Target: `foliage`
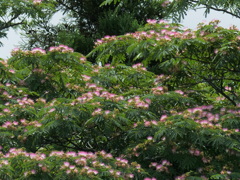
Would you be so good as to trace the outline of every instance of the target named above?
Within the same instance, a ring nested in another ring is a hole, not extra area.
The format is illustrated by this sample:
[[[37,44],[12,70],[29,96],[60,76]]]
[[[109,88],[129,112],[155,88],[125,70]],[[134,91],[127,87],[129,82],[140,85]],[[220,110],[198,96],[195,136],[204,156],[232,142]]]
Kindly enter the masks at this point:
[[[95,40],[107,35],[119,35],[135,31],[145,23],[148,18],[155,18],[159,19],[163,17],[165,12],[164,7],[156,1],[144,1],[140,3],[136,1],[131,1],[127,2],[122,6],[109,5],[100,7],[102,0],[84,0],[80,1],[74,0],[55,0],[52,5],[56,8],[50,13],[53,14],[57,11],[59,15],[63,17],[61,22],[57,23],[57,25],[53,25],[50,23],[51,19],[47,18],[36,19],[34,24],[27,24],[21,29],[23,30],[25,39],[21,46],[25,49],[31,49],[36,47],[40,47],[46,50],[52,46],[56,46],[60,44],[64,44],[74,48],[78,52],[85,54],[88,54],[93,48]]]
[[[183,30],[179,24],[171,24],[164,21],[149,20],[145,27],[134,33],[129,33],[122,36],[113,36],[105,37],[100,40],[96,41],[96,48],[88,55],[96,57],[97,61],[104,63],[112,62],[113,64],[122,63],[132,64],[136,62],[142,62],[151,71],[160,74],[170,75],[171,77],[166,83],[169,89],[180,88],[186,88],[190,90],[197,89],[204,87],[221,95],[228,99],[232,104],[236,105],[239,101],[238,91],[239,87],[239,50],[240,36],[239,32],[234,26],[229,29],[226,29],[218,26],[219,20],[212,21],[208,24],[199,24],[198,29],[194,31],[189,29]]]
[[[148,70],[140,63],[129,66],[122,64],[100,66],[91,64],[83,55],[64,45],[51,47],[47,52],[39,48],[28,51],[17,49],[12,50],[12,57],[6,62],[1,60],[1,72],[6,75],[1,79],[1,110],[0,119],[1,169],[0,174],[2,179],[64,179],[155,179],[188,179],[199,178],[203,179],[226,178],[239,178],[239,122],[239,107],[230,106],[223,100],[214,99],[198,91],[183,89],[169,89],[165,86],[171,77],[167,75],[156,75]],[[227,108],[222,108],[220,103],[225,103]],[[204,107],[204,103],[216,103]]]
[[[168,8],[166,16],[170,16],[170,17],[178,22],[187,15],[187,11],[193,9],[191,10],[195,10],[199,8],[204,8],[205,10],[205,15],[209,14],[211,10],[218,11],[225,13],[237,18],[240,18],[240,16],[239,5],[240,5],[238,0],[224,1],[226,0],[177,0],[174,0],[170,1],[159,1],[165,6]],[[102,6],[112,4],[122,4],[128,2],[128,0],[106,0],[100,5]],[[143,1],[139,0],[138,0],[139,3]],[[150,1],[152,0],[147,0]]]
[[[144,170],[140,168],[140,165],[136,163],[129,164],[127,160],[119,157],[117,158],[113,158],[112,155],[103,151],[94,153],[81,151],[77,152],[73,152],[53,151],[47,155],[43,153],[29,153],[21,149],[12,148],[9,153],[5,155],[1,154],[0,159],[1,157],[1,166],[0,177],[7,180],[10,179],[77,179],[82,179],[86,180],[95,179],[93,180],[102,179],[122,179],[143,178]]]
[[[222,0],[191,0],[185,1],[187,0],[174,0],[169,7],[169,13],[171,16],[172,17],[179,21],[180,20],[186,15],[188,10],[190,9],[194,9],[195,10],[198,8],[204,8],[205,10],[205,15],[209,14],[211,10],[216,11],[222,12],[230,15],[236,18],[240,18],[240,12],[238,6],[239,8],[240,2],[237,0],[226,1]]]
[[[181,25],[160,20],[148,20],[145,26],[124,35],[118,35],[133,30],[141,24],[137,15],[145,12],[152,8],[147,3],[157,3],[157,1],[143,1],[137,7],[138,1],[104,1],[108,3],[115,2],[109,6],[102,6],[103,12],[98,12],[98,8],[94,9],[84,21],[80,18],[88,15],[88,11],[81,11],[80,7],[88,9],[96,5],[97,1],[70,1],[66,0],[46,1],[36,0],[31,2],[18,0],[22,3],[30,3],[29,7],[41,8],[39,18],[32,19],[24,28],[30,28],[40,21],[41,31],[55,36],[47,42],[47,37],[39,38],[38,45],[43,44],[45,49],[37,48],[26,50],[17,48],[12,51],[12,57],[7,60],[0,59],[0,179],[104,179],[142,179],[146,180],[167,179],[181,180],[186,179],[240,179],[240,135],[239,68],[239,31],[234,27],[227,29],[218,26],[218,21],[212,21],[208,24],[199,24],[198,30],[183,29]],[[49,25],[49,18],[60,8],[72,18],[80,17],[79,22],[58,25],[56,30],[54,26]],[[88,43],[99,35],[104,37],[96,41],[94,49],[87,57],[66,45],[58,45],[61,40],[80,51],[77,41],[84,40]],[[118,19],[120,23],[106,31]],[[173,3],[161,4],[170,8]],[[99,18],[94,17],[93,13],[100,13]],[[87,58],[91,58],[96,64],[91,63]],[[132,13],[129,8],[136,5]],[[29,49],[35,42],[29,43]],[[120,16],[119,12],[127,12]],[[51,41],[56,44],[51,47]],[[78,40],[74,38],[79,34]],[[126,20],[132,20],[131,24]],[[103,33],[109,33],[108,37]]]
[[[38,0],[1,0],[0,5],[1,9],[0,10],[0,18],[1,16],[0,23],[0,38],[5,37],[6,37],[6,33],[9,29],[10,28],[16,28],[25,24],[30,23],[33,19],[44,18],[51,16],[51,13],[49,13],[54,11],[52,4],[50,1],[45,1],[44,3],[40,3],[42,2]]]

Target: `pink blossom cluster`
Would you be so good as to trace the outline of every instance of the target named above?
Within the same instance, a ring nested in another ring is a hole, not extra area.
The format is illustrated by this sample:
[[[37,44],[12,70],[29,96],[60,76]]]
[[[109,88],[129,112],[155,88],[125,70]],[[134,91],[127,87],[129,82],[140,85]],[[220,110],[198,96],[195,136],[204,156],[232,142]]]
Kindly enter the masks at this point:
[[[219,114],[213,114],[213,113],[208,110],[210,110],[214,107],[210,105],[211,106],[201,106],[190,109],[187,110],[186,115],[187,116],[192,118],[196,120],[194,121],[198,123],[203,127],[211,127],[209,128],[216,127],[221,127],[221,125],[219,121],[220,117]]]
[[[100,97],[102,97],[106,99],[107,100],[111,100],[117,102],[125,99],[123,98],[125,97],[117,95],[112,93],[106,92],[108,91],[103,91],[100,95]]]
[[[158,24],[156,23],[161,24],[168,24],[169,22],[165,20],[161,19],[162,20],[151,19],[147,19],[147,23],[150,24]]]
[[[153,177],[154,178],[147,177],[143,179],[146,180],[157,180],[157,179]]]
[[[164,94],[165,92],[165,88],[160,86],[158,87],[156,87],[151,89],[153,94],[158,95]]]
[[[119,156],[117,159],[116,157],[117,162],[116,160],[116,165],[119,167],[128,167],[129,166],[128,161],[128,160],[120,158]]]
[[[199,156],[203,153],[201,151],[195,148],[191,148],[190,150],[189,148],[189,152],[191,155],[198,156]]]
[[[25,151],[24,151],[21,149],[11,148],[8,153],[7,153],[2,157],[5,158],[11,158],[16,157],[20,155],[22,156],[29,157],[31,159],[39,161],[44,160],[46,157],[46,155],[42,153],[29,153]]]
[[[25,119],[21,119],[20,122],[16,121],[12,121],[14,122],[8,121],[4,122],[2,126],[0,127],[9,129],[13,130],[17,130],[18,126],[25,126],[23,127],[29,126],[40,127],[43,125],[37,121],[26,121]]]
[[[123,36],[119,37],[115,36],[106,36],[103,38],[95,42],[95,45],[98,46],[105,43],[112,42],[116,40],[123,40],[134,39],[139,40],[154,39],[157,41],[169,41],[173,39],[173,38],[188,39],[195,38],[196,36],[194,31],[188,30],[182,32],[178,30],[178,27],[176,27],[164,20],[159,20],[159,21],[152,19],[148,19],[147,22],[150,25],[161,25],[158,32],[154,30],[146,31],[140,31],[132,33],[128,33]]]
[[[81,175],[89,177],[93,177],[98,175],[100,171],[108,172],[114,178],[121,178],[126,177],[131,179],[134,178],[134,174],[128,173],[130,169],[136,169],[140,172],[142,171],[140,165],[134,162],[130,165],[127,160],[119,157],[115,158],[110,154],[103,151],[94,153],[90,152],[81,151],[77,152],[73,152],[53,151],[47,156],[42,153],[29,153],[21,149],[12,148],[6,154],[0,153],[2,160],[0,160],[0,167],[7,166],[11,167],[11,163],[12,161],[8,161],[8,159],[12,159],[17,157],[22,156],[26,157],[22,163],[27,163],[32,162],[37,163],[38,168],[30,167],[27,169],[25,169],[24,176],[27,177],[33,174],[41,173],[41,171],[51,173],[51,169],[49,167],[49,159],[52,163],[53,159],[50,157],[56,157],[55,160],[59,158],[64,161],[57,167],[56,171],[63,171],[67,174],[74,174]],[[102,159],[105,159],[105,162],[102,162]],[[13,161],[16,162],[17,159]],[[123,171],[127,170],[127,172]]]
[[[80,57],[80,62],[85,63],[86,63],[86,57]]]
[[[156,163],[158,162],[153,162],[148,166],[151,167],[155,167],[157,171],[164,172],[170,173],[169,172],[168,167],[173,165],[168,161],[166,160],[162,160],[160,164]]]
[[[145,127],[149,127],[155,125],[157,125],[159,123],[155,120],[148,121],[144,120],[144,125]]]
[[[150,43],[149,45],[151,46],[155,46],[159,44],[159,43],[162,44],[162,42],[170,41],[174,39],[192,39],[197,37],[198,36],[202,37],[203,39],[207,41],[214,42],[219,39],[221,39],[224,37],[220,35],[217,38],[213,36],[208,36],[209,32],[205,31],[204,29],[202,30],[204,24],[203,23],[198,26],[198,30],[194,31],[190,29],[180,29],[179,26],[174,26],[176,25],[166,22],[168,21],[162,20],[148,19],[147,22],[147,26],[152,27],[152,29],[145,31],[140,31],[132,33],[128,33],[123,36],[107,36],[101,39],[96,41],[95,44],[97,46],[107,43],[111,42],[115,42],[116,40],[125,41],[129,40],[134,39],[138,41],[143,41],[148,39],[152,39],[156,41]],[[208,23],[212,26],[217,30],[221,30],[221,27],[218,26],[219,22],[219,20],[214,20]],[[236,39],[234,40],[238,41],[240,36],[236,35]],[[165,5],[169,4],[169,0],[164,2]],[[237,31],[236,27],[232,29]],[[218,50],[214,50],[215,54]]]
[[[132,105],[138,108],[148,109],[151,102],[152,101],[146,100],[148,101],[141,100],[139,96],[135,96],[134,98],[128,99],[128,105]]]
[[[175,180],[184,180],[189,176],[186,174],[182,174],[182,175],[175,177]],[[207,180],[210,178],[206,178],[208,177],[202,175],[200,178],[203,180]]]
[[[3,123],[2,127],[4,128],[11,129],[16,129],[15,125],[16,127],[19,123],[16,121],[11,122],[9,121],[5,121],[7,122]]]
[[[140,63],[132,65],[132,68],[140,70],[142,70],[146,71],[147,70],[143,65],[142,63]]]
[[[160,119],[161,122],[165,122],[168,116],[166,115],[162,115]]]
[[[18,48],[14,48],[11,52],[12,57],[13,56],[20,55],[36,55],[34,54],[39,55],[45,55],[46,53],[46,51],[40,48],[35,48],[30,51],[28,50],[22,50]]]
[[[173,92],[183,95],[184,93],[184,92],[180,90],[176,90]]]
[[[96,46],[103,44],[105,42],[109,42],[113,40],[116,40],[116,36],[106,36],[101,39],[97,39],[97,41],[95,43]]]
[[[172,2],[167,0],[162,3],[162,7],[164,7],[164,8],[170,5],[171,3]]]
[[[8,160],[0,160],[0,168],[4,167],[2,166],[6,166],[10,163],[9,162]],[[1,155],[1,154],[0,153],[0,155]]]
[[[102,109],[100,108],[95,109],[92,113],[92,116],[100,115],[103,114]]]
[[[188,177],[186,176],[188,175],[185,174],[175,177],[175,180],[184,180]]]
[[[54,47],[50,47],[49,50],[51,52],[59,52],[66,53],[73,52],[75,51],[71,48],[65,45],[61,45]]]
[[[116,116],[116,112],[108,110],[103,110],[100,108],[95,109],[92,113],[92,116],[103,115],[106,117],[110,117],[115,118]]]
[[[42,0],[33,0],[33,3],[36,4],[41,4],[42,2]]]
[[[110,64],[106,64],[103,66],[107,69],[115,69],[113,68],[115,67]]]
[[[85,103],[90,101],[93,100],[94,97],[101,97],[107,100],[112,100],[110,101],[118,102],[124,100],[124,98],[123,96],[111,93],[107,92],[109,91],[104,91],[103,88],[99,87],[95,84],[87,83],[86,86],[86,88],[94,90],[86,93],[83,93],[82,96],[79,97],[70,104],[73,105],[74,105],[78,103]]]
[[[191,118],[194,119],[195,122],[199,124],[203,127],[205,128],[222,129],[223,131],[234,132],[240,132],[240,129],[235,128],[230,130],[230,129],[222,127],[222,121],[223,123],[225,119],[228,118],[240,117],[240,111],[237,106],[235,109],[231,109],[221,108],[219,113],[214,113],[212,112],[213,106],[211,105],[207,105],[209,106],[199,106],[194,108],[188,109],[184,112],[180,112],[176,114],[182,115],[187,118]]]
[[[163,83],[166,79],[167,80],[171,78],[171,76],[167,76],[162,74],[160,75],[159,75],[155,78],[154,85],[158,86],[156,85],[161,84],[162,84],[162,81]],[[166,88],[166,87],[165,86],[165,88]]]
[[[89,81],[91,78],[91,76],[83,75],[81,75],[84,81]]]
[[[31,53],[34,54],[42,54],[42,55],[46,54],[46,51],[40,48],[35,48],[31,50]]]
[[[0,62],[3,66],[8,67],[9,66],[7,62],[7,60],[4,60],[0,59]]]
[[[40,73],[40,74],[44,72],[44,70],[39,68],[34,68],[36,69],[31,70],[36,73]]]
[[[24,172],[24,176],[26,177],[31,175],[36,174],[36,170],[32,169],[33,170]]]
[[[80,173],[81,174],[93,175],[97,175],[98,173],[99,172],[95,169],[93,169],[87,166],[84,166],[80,171],[79,173],[79,169],[74,165],[72,165],[68,162],[64,162],[60,169],[66,171],[66,174],[76,173],[76,174]]]
[[[33,100],[26,97],[21,98],[23,99],[17,99],[18,104],[24,108],[25,107],[27,106],[25,105],[34,105],[34,101]]]

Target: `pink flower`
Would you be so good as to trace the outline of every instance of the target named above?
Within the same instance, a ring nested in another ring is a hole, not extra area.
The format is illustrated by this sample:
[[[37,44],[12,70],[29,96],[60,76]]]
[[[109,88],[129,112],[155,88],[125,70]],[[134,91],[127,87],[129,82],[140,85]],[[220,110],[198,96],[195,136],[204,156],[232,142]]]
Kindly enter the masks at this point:
[[[145,121],[144,124],[145,127],[147,127],[151,125],[151,122],[149,121]]]
[[[184,92],[180,90],[176,90],[175,92],[180,94],[183,95],[184,93]]]
[[[98,174],[98,171],[96,170],[91,171],[96,175]]]
[[[15,73],[15,70],[11,69],[10,68],[9,72],[14,73]]]
[[[156,24],[157,22],[157,20],[153,19],[148,19],[147,22],[149,24]]]
[[[66,167],[70,166],[70,163],[68,162],[64,162],[64,166]]]
[[[144,100],[149,104],[151,104],[151,100],[147,98],[147,99]]]
[[[55,108],[50,109],[48,112],[50,112],[50,113],[55,111]]]
[[[199,156],[201,152],[199,150],[195,150],[194,154],[195,156]]]
[[[130,178],[134,178],[134,174],[128,174],[127,176]]]
[[[106,110],[105,113],[106,115],[110,113],[112,111]]]
[[[40,48],[35,48],[31,50],[31,53],[36,54],[36,53],[44,55],[45,53],[46,55],[46,51]],[[40,1],[42,0],[37,0]]]
[[[71,165],[70,164],[69,169],[73,170],[75,167],[75,165]]]
[[[86,75],[82,75],[83,80],[85,81],[89,81],[91,78],[91,77]]]
[[[162,115],[160,119],[160,121],[165,122],[167,118],[167,115]]]
[[[10,110],[6,108],[2,110],[4,111],[2,112],[10,112]]]
[[[39,4],[43,1],[41,0],[33,0],[33,3],[35,4]]]

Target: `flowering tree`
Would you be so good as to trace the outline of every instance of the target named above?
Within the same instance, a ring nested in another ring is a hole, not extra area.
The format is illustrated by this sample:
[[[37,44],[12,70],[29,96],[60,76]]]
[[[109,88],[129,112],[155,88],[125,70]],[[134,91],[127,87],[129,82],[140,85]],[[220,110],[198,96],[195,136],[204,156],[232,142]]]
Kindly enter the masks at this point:
[[[4,179],[15,179],[19,178],[30,179],[36,178],[53,179],[153,179],[192,179],[239,178],[239,121],[239,107],[233,107],[216,95],[213,99],[193,89],[180,88],[171,90],[166,86],[173,76],[167,75],[156,75],[148,70],[140,63],[129,66],[121,64],[99,66],[91,64],[83,55],[75,52],[67,46],[61,45],[56,47],[51,47],[47,52],[39,48],[28,51],[17,49],[12,50],[12,57],[7,61],[1,61],[1,87],[0,142],[1,146],[0,161],[0,176]],[[225,108],[221,108],[222,102],[226,104]]]
[[[53,46],[64,44],[73,47],[76,51],[87,55],[93,48],[95,40],[106,35],[119,35],[135,31],[140,27],[144,25],[147,19],[152,18],[164,18],[165,10],[161,3],[154,1],[143,1],[141,4],[137,1],[131,1],[125,2],[123,6],[116,8],[116,5],[113,4],[99,7],[103,0],[51,0],[51,6],[55,7],[50,14],[57,12],[58,16],[64,17],[56,25],[52,25],[50,15],[49,17],[35,19],[36,23],[34,25],[28,24],[21,29],[24,33],[24,41],[21,46],[29,50],[36,47],[40,47],[46,50]],[[47,5],[49,1],[45,0],[40,3]]]
[[[240,12],[238,7],[240,5],[238,0],[233,0],[229,1],[221,0],[216,1],[214,0],[170,0],[172,1],[166,0],[155,1],[161,3],[165,6],[169,7],[168,8],[167,13],[173,19],[178,21],[182,19],[186,15],[188,10],[195,10],[198,8],[204,8],[205,10],[205,14],[207,15],[211,10],[218,11],[225,13],[237,18],[240,18]],[[106,0],[100,5],[117,4],[121,4],[129,1],[127,0]],[[139,3],[143,1],[139,0],[138,0]],[[148,1],[153,1],[151,0],[145,0]]]
[[[212,21],[208,24],[201,23],[196,31],[182,29],[179,24],[170,24],[164,21],[149,20],[145,27],[134,33],[129,33],[123,36],[107,36],[96,42],[96,48],[89,54],[96,56],[98,61],[104,63],[111,62],[115,64],[125,62],[123,63],[132,64],[136,62],[142,62],[149,70],[158,74],[164,74],[171,75],[171,77],[167,83],[168,88],[173,89],[181,87],[191,90],[195,89],[208,88],[223,96],[235,105],[239,102],[238,90],[239,84],[239,80],[238,76],[239,70],[239,63],[238,59],[239,55],[239,48],[240,38],[238,29],[234,26],[228,29],[218,26],[219,21],[217,20]]]
[[[71,48],[65,45],[53,46],[46,50],[35,48],[31,50],[24,50],[17,48],[12,51],[12,57],[7,60],[0,59],[0,179],[94,179],[98,180],[113,179],[121,180],[126,179],[142,179],[146,180],[167,179],[181,180],[186,179],[240,179],[239,155],[240,149],[240,127],[239,78],[239,31],[234,27],[227,29],[218,26],[218,21],[213,21],[208,24],[200,24],[197,30],[184,29],[179,25],[160,20],[148,20],[147,24],[136,32],[118,36],[107,36],[95,42],[95,48],[87,57]],[[92,64],[87,58],[95,58],[100,64]],[[40,1],[33,1],[34,5],[42,5]]]

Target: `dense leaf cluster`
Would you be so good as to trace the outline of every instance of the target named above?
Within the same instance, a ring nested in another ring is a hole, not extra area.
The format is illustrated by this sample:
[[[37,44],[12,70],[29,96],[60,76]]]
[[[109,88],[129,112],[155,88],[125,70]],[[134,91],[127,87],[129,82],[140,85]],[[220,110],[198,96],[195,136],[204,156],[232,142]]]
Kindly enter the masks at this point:
[[[109,62],[115,63],[122,62],[129,64],[136,62],[141,62],[148,67],[149,70],[158,74],[163,74],[170,75],[169,83],[167,84],[170,89],[178,88],[199,89],[199,86],[209,88],[210,91],[214,91],[229,100],[232,104],[236,105],[239,101],[238,88],[239,90],[239,55],[240,35],[238,30],[234,27],[227,29],[218,26],[219,21],[215,20],[207,24],[200,23],[198,29],[194,31],[189,29],[184,30],[177,24],[170,24],[164,21],[149,20],[145,27],[134,33],[129,33],[122,36],[107,36],[96,42],[96,47],[89,56],[96,56],[97,61],[104,63]]]
[[[80,179],[88,180],[115,179],[174,180],[193,179],[240,179],[240,139],[239,60],[240,34],[234,26],[227,29],[218,26],[216,19],[208,24],[199,24],[198,30],[183,29],[181,25],[160,20],[149,19],[146,25],[135,32],[130,32],[124,35],[116,36],[107,29],[116,19],[121,19],[120,25],[125,24],[131,18],[137,20],[132,24],[127,24],[134,29],[140,24],[136,15],[147,11],[154,16],[154,11],[150,13],[148,3],[160,3],[161,8],[166,6],[175,9],[179,3],[186,3],[186,1],[141,1],[109,1],[104,2],[111,5],[92,10],[89,17],[87,11],[95,6],[94,1],[70,1],[66,0],[46,1],[37,0],[31,1],[17,0],[17,7],[24,7],[16,10],[11,1],[2,1],[2,7],[14,17],[12,21],[20,20],[22,14],[33,18],[30,24],[24,24],[30,27],[40,21],[43,25],[44,33],[60,32],[48,27],[48,20],[59,8],[70,15],[79,18],[72,27],[59,26],[63,31],[55,36],[59,39],[53,42],[57,44],[62,40],[71,43],[78,33],[88,34],[92,41],[94,32],[98,32],[100,36],[110,34],[96,41],[94,49],[87,57],[66,45],[54,45],[48,48],[50,44],[43,38],[47,46],[30,50],[14,49],[11,57],[7,60],[0,59],[0,179]],[[118,35],[131,30],[119,25],[109,28],[115,32],[120,29]],[[215,8],[229,5],[219,1],[213,6],[211,1],[207,1]],[[188,1],[193,8],[206,1]],[[27,8],[36,8],[38,13],[34,14]],[[88,58],[94,59],[97,64],[91,63]],[[127,12],[119,18],[119,12]],[[134,6],[132,14],[128,8]],[[101,8],[106,10],[103,14],[99,11]],[[95,15],[100,12],[98,20]],[[65,36],[70,28],[69,36]],[[16,14],[11,13],[11,7]]]
[[[211,97],[207,91],[203,91],[206,85],[198,86],[199,90],[187,88],[168,88],[175,74],[157,75],[149,71],[140,63],[129,66],[115,62],[114,64],[94,65],[87,61],[85,57],[67,46],[62,45],[55,47],[51,47],[47,52],[39,48],[28,51],[17,49],[12,50],[12,57],[7,61],[1,60],[1,95],[0,134],[1,154],[0,158],[1,178],[6,179],[14,179],[19,178],[32,179],[36,178],[53,179],[145,179],[151,178],[164,179],[188,179],[199,178],[203,179],[228,178],[239,178],[239,113],[239,107],[232,107],[219,96]],[[137,40],[140,46],[148,33],[138,32],[141,38]],[[114,38],[125,38],[127,44],[129,39],[133,42],[133,34]],[[108,42],[100,45],[96,48],[96,53],[101,46],[107,47],[112,41],[105,37]],[[147,28],[154,27],[156,33],[158,27],[148,23]],[[225,108],[221,107],[222,102],[226,104]],[[162,39],[167,44],[170,40]],[[224,31],[236,32],[231,29]],[[115,53],[119,52],[116,45]],[[159,32],[165,30],[159,28]],[[178,33],[184,33],[180,29]],[[121,40],[113,40],[116,43]]]

